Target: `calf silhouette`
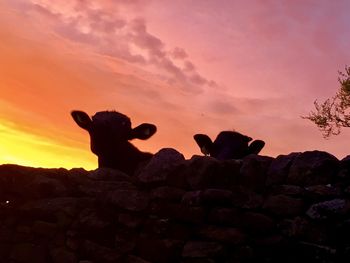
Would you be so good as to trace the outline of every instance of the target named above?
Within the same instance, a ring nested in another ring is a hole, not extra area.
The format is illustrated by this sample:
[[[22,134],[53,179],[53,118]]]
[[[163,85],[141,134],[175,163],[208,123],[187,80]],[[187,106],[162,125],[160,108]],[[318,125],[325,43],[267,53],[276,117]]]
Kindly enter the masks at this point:
[[[252,138],[234,131],[221,131],[213,143],[208,135],[202,134],[198,134],[194,135],[194,139],[200,148],[202,153],[206,155],[209,155],[219,160],[236,159],[240,159],[250,154],[258,154],[262,149],[265,145],[265,142],[261,140],[255,140],[249,144],[250,141],[252,141]]]
[[[133,174],[140,163],[148,160],[154,155],[150,153],[142,152],[128,141],[136,138],[138,139],[145,140],[151,137],[157,130],[156,126],[152,124],[144,123],[134,128],[131,128],[131,120],[125,115],[115,111],[107,111],[97,112],[91,119],[85,112],[76,110],[71,112],[72,117],[78,126],[89,132],[90,138],[90,143],[91,151],[98,156],[98,167],[105,167],[117,169],[131,175]]]

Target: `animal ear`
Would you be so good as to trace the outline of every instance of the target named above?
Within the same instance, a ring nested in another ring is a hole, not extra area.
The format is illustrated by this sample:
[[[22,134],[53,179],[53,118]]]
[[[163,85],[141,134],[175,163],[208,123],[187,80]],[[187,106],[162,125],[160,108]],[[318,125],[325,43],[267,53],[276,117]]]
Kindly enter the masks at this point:
[[[245,140],[248,142],[252,141],[252,138],[248,136],[245,136]]]
[[[262,150],[265,145],[265,142],[261,140],[254,140],[248,147],[248,154],[257,154]]]
[[[157,128],[155,125],[147,123],[144,123],[132,129],[129,139],[133,139],[137,138],[138,139],[145,140],[149,138],[153,135],[154,135],[157,130]]]
[[[200,148],[202,153],[205,155],[209,155],[211,151],[213,143],[209,136],[204,134],[196,134],[195,136],[194,134],[194,139]]]
[[[80,127],[88,131],[90,130],[92,123],[92,121],[88,114],[82,111],[73,111],[72,110],[71,115],[73,119],[77,124]]]

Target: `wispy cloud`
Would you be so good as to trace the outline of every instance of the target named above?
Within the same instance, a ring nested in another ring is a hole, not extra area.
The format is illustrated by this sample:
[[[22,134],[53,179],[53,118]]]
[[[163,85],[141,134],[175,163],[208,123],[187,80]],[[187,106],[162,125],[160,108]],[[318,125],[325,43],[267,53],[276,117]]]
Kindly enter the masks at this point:
[[[146,8],[148,1],[81,1],[77,0],[66,2],[54,2],[46,0],[33,0],[29,3],[18,0],[16,2],[22,5],[22,11],[28,15],[37,17],[50,25],[55,33],[72,41],[87,45],[99,53],[127,61],[136,65],[144,67],[155,68],[157,73],[163,72],[163,76],[168,82],[188,91],[199,91],[205,86],[214,82],[200,74],[184,49],[180,47],[173,49],[168,48],[166,43],[161,39],[149,31],[147,27],[147,21],[135,11],[141,8]]]

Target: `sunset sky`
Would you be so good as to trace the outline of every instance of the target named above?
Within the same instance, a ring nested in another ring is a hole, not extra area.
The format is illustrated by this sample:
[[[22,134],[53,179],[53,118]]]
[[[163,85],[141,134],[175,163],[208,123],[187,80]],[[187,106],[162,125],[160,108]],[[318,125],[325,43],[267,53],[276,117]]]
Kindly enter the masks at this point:
[[[88,134],[74,123],[70,115],[71,110],[82,110],[91,115],[101,110],[116,110],[130,116],[134,127],[146,121],[157,125],[158,132],[147,141],[133,141],[140,149],[154,153],[165,147],[174,147],[188,158],[200,152],[192,136],[197,133],[206,133],[214,139],[220,131],[234,129],[256,139],[263,139],[267,143],[261,154],[272,156],[317,149],[327,151],[341,159],[350,153],[350,129],[343,129],[342,134],[325,140],[314,124],[300,117],[312,110],[315,98],[321,101],[335,94],[339,86],[337,79],[339,70],[350,64],[350,33],[349,20],[350,0],[182,0],[176,1],[152,0],[0,0],[0,163],[13,163],[37,167],[81,167],[92,169],[97,168],[97,158],[90,152]]]

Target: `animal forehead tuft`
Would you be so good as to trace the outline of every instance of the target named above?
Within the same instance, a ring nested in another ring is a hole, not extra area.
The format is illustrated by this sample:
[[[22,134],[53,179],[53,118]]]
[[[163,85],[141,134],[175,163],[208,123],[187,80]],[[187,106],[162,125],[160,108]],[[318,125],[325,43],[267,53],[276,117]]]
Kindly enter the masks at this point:
[[[120,123],[124,122],[131,123],[130,118],[125,115],[115,111],[103,111],[101,112],[97,112],[92,118],[93,122],[98,123]]]
[[[219,133],[216,140],[220,140],[233,139],[239,139],[248,141],[252,139],[251,138],[240,133],[235,131],[223,131]]]

